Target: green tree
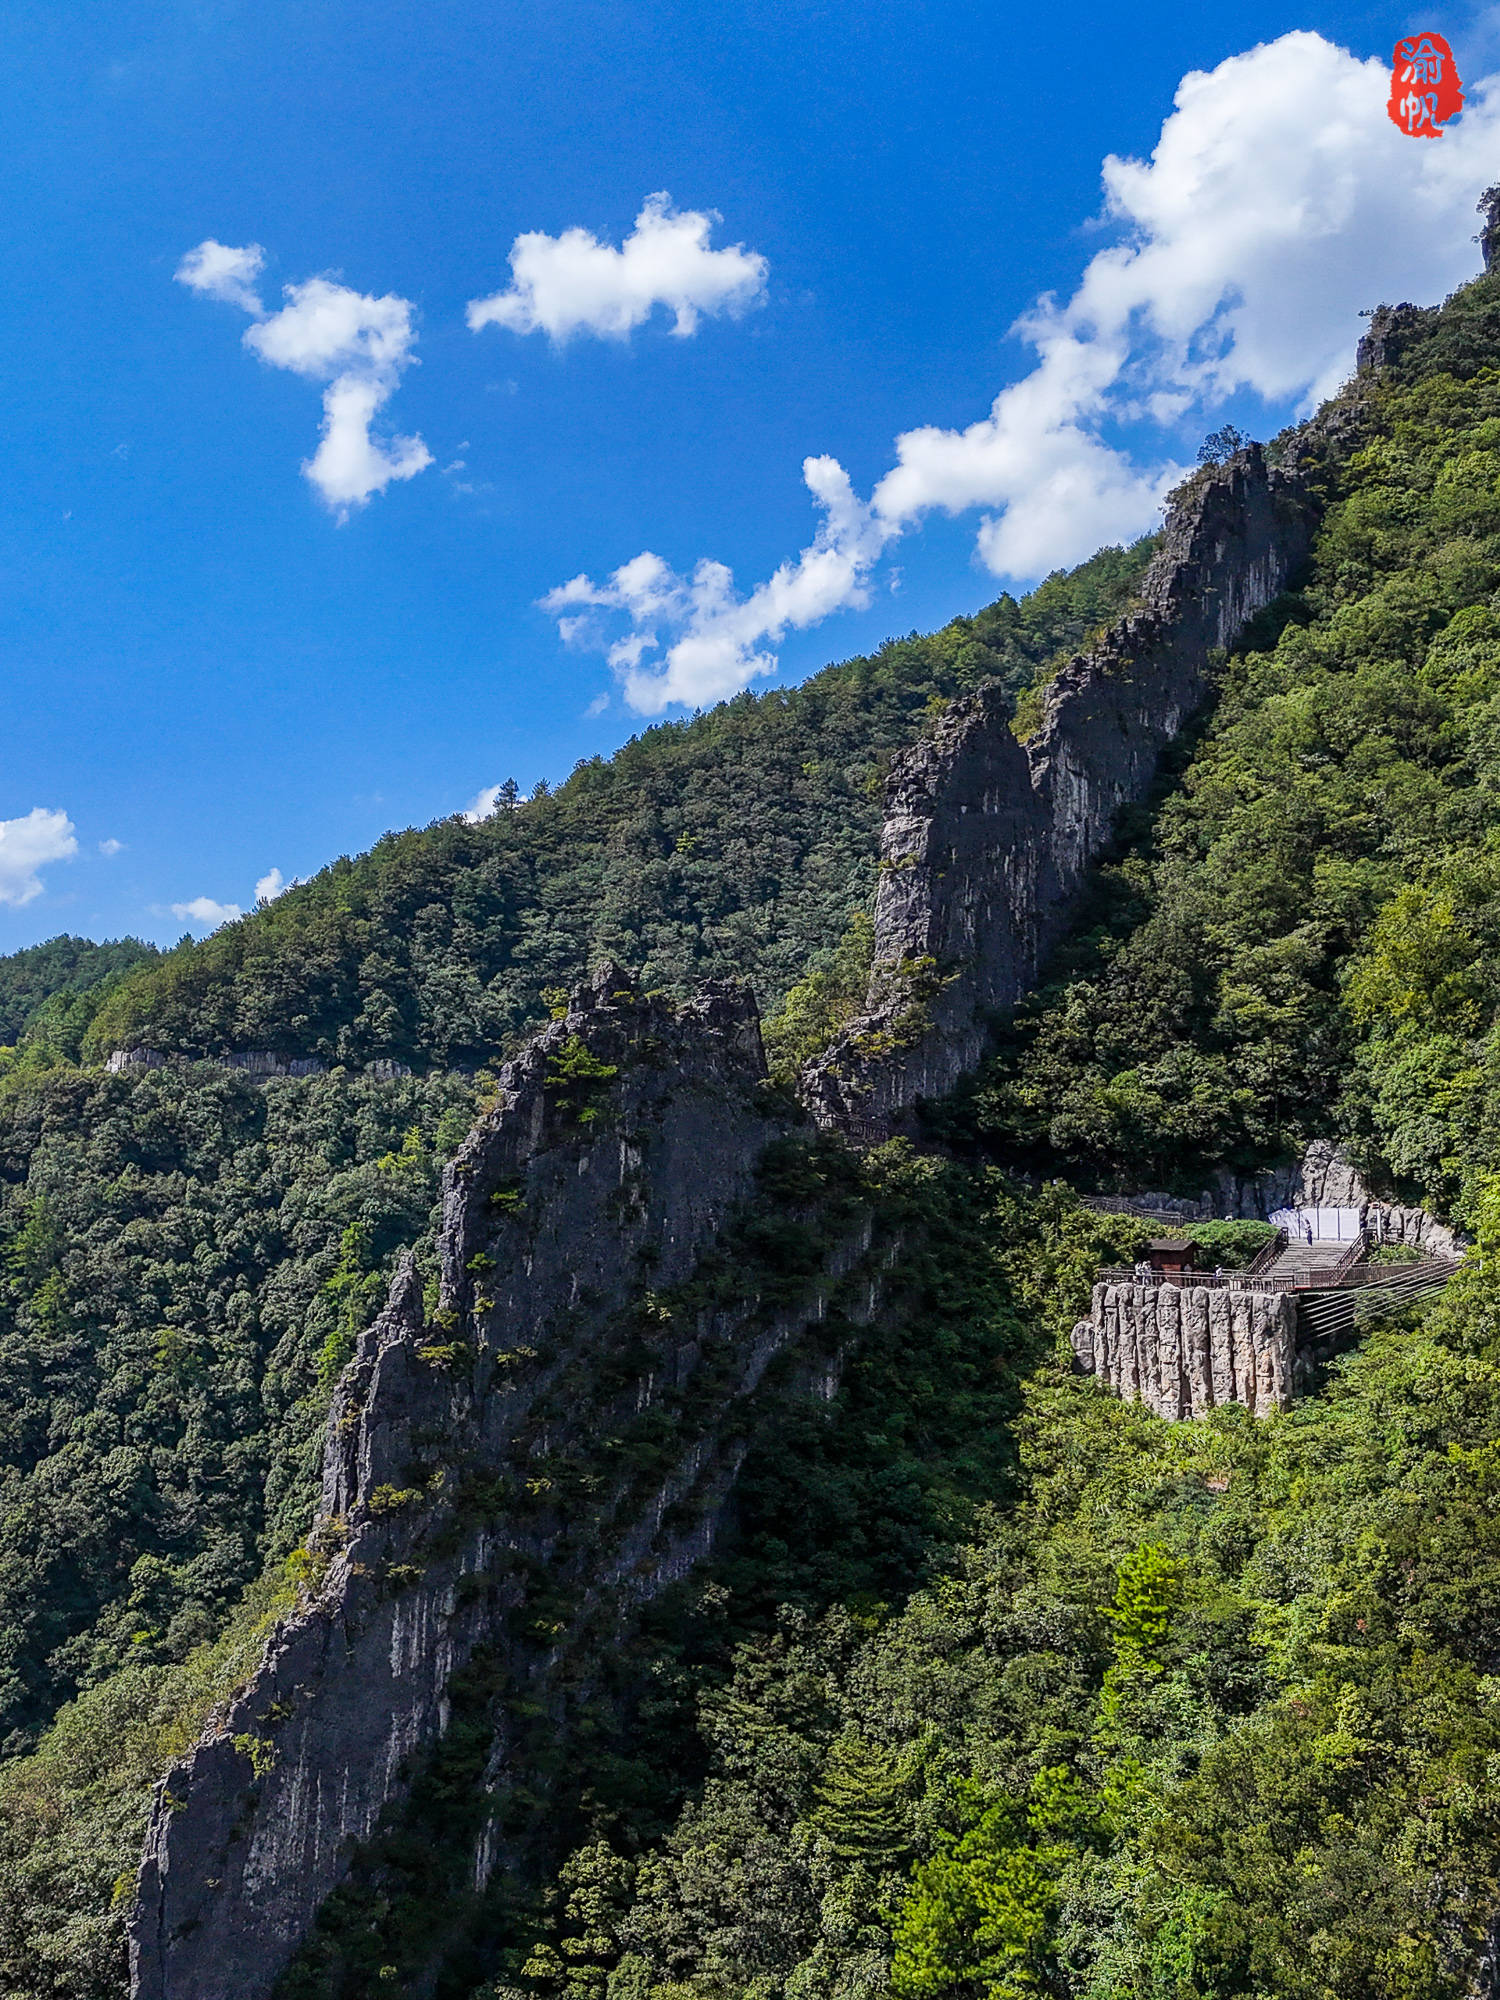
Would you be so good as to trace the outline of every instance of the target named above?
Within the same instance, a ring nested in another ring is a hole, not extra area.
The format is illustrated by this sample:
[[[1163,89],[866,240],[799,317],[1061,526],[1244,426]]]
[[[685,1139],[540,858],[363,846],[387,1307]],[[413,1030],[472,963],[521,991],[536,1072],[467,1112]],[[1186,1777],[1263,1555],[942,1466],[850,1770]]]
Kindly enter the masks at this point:
[[[1050,1952],[1051,1922],[1056,1905],[1056,1885],[1046,1856],[1017,1839],[1015,1808],[995,1804],[950,1849],[918,1867],[911,1891],[894,1918],[891,1987],[898,2000],[935,2000],[950,1994],[958,2000],[1013,2000],[1057,1991]]]

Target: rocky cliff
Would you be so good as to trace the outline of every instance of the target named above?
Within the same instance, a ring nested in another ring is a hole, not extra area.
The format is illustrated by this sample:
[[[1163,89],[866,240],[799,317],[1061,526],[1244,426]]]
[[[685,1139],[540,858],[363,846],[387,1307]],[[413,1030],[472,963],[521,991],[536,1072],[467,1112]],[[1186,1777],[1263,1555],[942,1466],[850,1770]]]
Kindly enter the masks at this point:
[[[1184,1222],[1224,1219],[1268,1220],[1274,1213],[1289,1208],[1347,1208],[1357,1212],[1361,1228],[1372,1245],[1400,1245],[1428,1257],[1459,1258],[1468,1247],[1468,1238],[1420,1206],[1390,1201],[1374,1194],[1344,1150],[1334,1141],[1319,1138],[1308,1143],[1301,1158],[1251,1175],[1222,1167],[1199,1196],[1185,1197],[1154,1190],[1139,1190],[1127,1196],[1092,1200],[1089,1205]]]
[[[976,1064],[985,1046],[988,1017],[1026,992],[1059,937],[1087,868],[1111,842],[1120,809],[1144,798],[1156,778],[1162,755],[1210,691],[1216,657],[1285,588],[1307,556],[1318,517],[1316,466],[1337,426],[1306,431],[1285,465],[1269,468],[1259,446],[1197,476],[1180,492],[1142,586],[1140,607],[1065,668],[1047,690],[1041,727],[1024,747],[1011,728],[1010,706],[998,688],[983,688],[951,709],[893,768],[888,788],[875,919],[875,961],[865,1010],[802,1075],[802,1095],[819,1124],[869,1139],[901,1129],[919,1098],[942,1095]]]
[[[611,966],[500,1074],[498,1095],[447,1174],[435,1288],[407,1261],[339,1386],[329,1421],[321,1514],[308,1546],[327,1569],[271,1638],[255,1678],[157,1788],[131,1925],[132,1987],[141,2000],[260,2000],[358,1849],[405,1797],[423,1752],[448,1726],[457,1678],[482,1660],[492,1695],[482,1713],[487,1742],[468,1862],[476,1888],[506,1859],[509,1794],[526,1772],[514,1717],[526,1711],[565,1733],[585,1638],[595,1657],[636,1608],[705,1554],[745,1447],[745,1410],[774,1355],[822,1314],[831,1288],[868,1250],[868,1225],[853,1216],[814,1279],[725,1297],[705,1260],[726,1223],[747,1200],[786,1119],[766,1093],[758,1023],[749,995],[717,987],[683,1008],[644,998]]]

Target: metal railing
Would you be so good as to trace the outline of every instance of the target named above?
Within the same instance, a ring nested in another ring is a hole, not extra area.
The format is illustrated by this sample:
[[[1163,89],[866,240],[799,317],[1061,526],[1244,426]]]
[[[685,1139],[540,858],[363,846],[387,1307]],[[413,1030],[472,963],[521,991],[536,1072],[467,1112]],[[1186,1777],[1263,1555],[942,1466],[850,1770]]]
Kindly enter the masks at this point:
[[[1267,1243],[1246,1268],[1246,1276],[1257,1276],[1276,1262],[1287,1245],[1288,1235],[1284,1228],[1279,1228]]]
[[[1349,1249],[1335,1267],[1335,1273],[1340,1276],[1346,1272],[1361,1267],[1367,1251],[1370,1247],[1366,1231],[1363,1228],[1352,1242]]]
[[[1336,1265],[1322,1268],[1292,1266],[1272,1274],[1250,1270],[1222,1273],[1152,1271],[1139,1273],[1132,1267],[1101,1268],[1097,1281],[1104,1283],[1252,1291],[1274,1293],[1368,1289],[1386,1291],[1398,1296],[1413,1294],[1445,1284],[1462,1260],[1437,1258],[1406,1265],[1378,1265],[1345,1259]]]
[[[1098,1213],[1123,1215],[1180,1227],[1209,1219],[1202,1214],[1197,1204],[1180,1208],[1162,1208],[1145,1205],[1128,1197],[1081,1196],[1080,1204]]]

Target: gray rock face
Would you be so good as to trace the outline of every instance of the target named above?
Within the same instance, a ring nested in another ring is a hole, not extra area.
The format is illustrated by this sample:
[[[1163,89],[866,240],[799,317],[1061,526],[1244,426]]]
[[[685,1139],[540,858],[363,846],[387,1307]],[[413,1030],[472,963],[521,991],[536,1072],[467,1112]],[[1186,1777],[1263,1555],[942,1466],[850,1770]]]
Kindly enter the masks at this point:
[[[930,735],[896,762],[889,782],[875,919],[875,964],[865,1010],[802,1075],[801,1094],[821,1126],[876,1140],[902,1127],[918,1097],[942,1095],[980,1060],[991,1011],[1011,1005],[1032,985],[1090,864],[1110,842],[1120,809],[1145,797],[1163,754],[1210,689],[1213,656],[1280,592],[1308,553],[1318,514],[1310,481],[1297,457],[1284,469],[1269,469],[1255,446],[1190,482],[1143,581],[1141,608],[1119,622],[1099,646],[1071,662],[1048,689],[1042,727],[1024,748],[1010,729],[1008,703],[999,687],[983,688],[950,708]]]
[[[1310,1141],[1300,1161],[1251,1178],[1224,1171],[1203,1197],[1202,1212],[1232,1218],[1267,1219],[1276,1209],[1334,1207],[1356,1209],[1371,1243],[1405,1245],[1427,1256],[1460,1257],[1468,1244],[1461,1234],[1420,1207],[1385,1201],[1372,1193],[1352,1163],[1333,1140]]]
[[[1200,1418],[1213,1408],[1236,1402],[1258,1416],[1290,1407],[1297,1345],[1296,1305],[1290,1294],[1233,1291],[1220,1287],[1140,1283],[1101,1283],[1094,1286],[1091,1317],[1076,1324],[1070,1339],[1079,1367],[1126,1400],[1142,1401],[1156,1414],[1173,1421]]]
[[[449,1727],[456,1675],[478,1661],[507,1693],[487,1708],[484,1790],[494,1802],[471,1853],[474,1887],[514,1860],[504,1806],[527,1772],[516,1715],[541,1713],[561,1732],[584,1667],[637,1607],[707,1553],[745,1449],[744,1415],[773,1357],[802,1335],[841,1281],[877,1309],[868,1231],[853,1224],[800,1305],[768,1308],[755,1298],[663,1304],[693,1278],[783,1127],[766,1103],[758,1023],[749,997],[716,986],[682,1009],[644,999],[610,966],[502,1072],[497,1096],[445,1180],[435,1306],[409,1261],[337,1389],[327,1432],[321,1512],[309,1544],[323,1569],[271,1635],[254,1677],[157,1787],[130,1923],[135,2000],[263,2000],[362,1843],[406,1797],[418,1758]],[[1049,689],[1041,729],[1023,748],[995,688],[958,703],[893,770],[883,842],[874,970],[866,1011],[803,1076],[803,1096],[822,1126],[883,1138],[978,1062],[992,1012],[1031,986],[1088,867],[1112,838],[1119,810],[1147,794],[1166,748],[1209,691],[1215,653],[1285,586],[1309,547],[1318,509],[1303,455],[1272,471],[1256,447],[1190,482],[1143,584],[1141,606]],[[1179,1417],[1231,1400],[1279,1408],[1290,1391],[1290,1301],[1185,1288],[1102,1287],[1076,1338],[1081,1360],[1122,1392]]]
[[[327,1553],[327,1571],[271,1636],[254,1679],[158,1786],[131,1921],[132,1992],[141,2000],[262,2000],[380,1815],[405,1795],[412,1757],[447,1728],[452,1677],[483,1648],[511,1694],[564,1720],[572,1658],[705,1554],[745,1446],[732,1413],[752,1395],[773,1355],[819,1314],[819,1299],[773,1314],[749,1300],[691,1310],[666,1306],[752,1184],[757,1160],[782,1126],[766,1112],[758,1020],[748,995],[712,987],[682,1009],[643,999],[610,967],[500,1074],[497,1105],[482,1118],[447,1174],[440,1236],[441,1296],[431,1312],[409,1259],[338,1388],[328,1424],[321,1514],[310,1545]],[[476,1887],[507,1857],[499,1820],[517,1766],[512,1703],[496,1702],[486,1780],[496,1806],[472,1856]],[[824,1294],[869,1248],[857,1232],[818,1281]],[[569,1608],[563,1620],[529,1610],[539,1587]]]
[[[228,1053],[209,1058],[221,1067],[241,1072],[256,1080],[284,1077],[301,1077],[325,1073],[327,1065],[317,1057],[288,1057],[272,1051],[247,1051]],[[138,1069],[154,1069],[167,1066],[169,1061],[182,1062],[183,1058],[170,1058],[161,1051],[140,1047],[111,1051],[105,1066],[110,1073],[119,1074]],[[369,1073],[388,1076],[410,1074],[404,1065],[392,1063],[371,1064]]]
[[[1490,273],[1500,267],[1500,184],[1489,186],[1480,196],[1477,206],[1481,219],[1481,230],[1478,237],[1485,272]]]
[[[1436,323],[1439,308],[1419,308],[1408,301],[1392,306],[1383,304],[1371,314],[1369,327],[1359,342],[1357,352],[1357,372],[1361,375],[1372,375],[1397,362],[1410,346]]]

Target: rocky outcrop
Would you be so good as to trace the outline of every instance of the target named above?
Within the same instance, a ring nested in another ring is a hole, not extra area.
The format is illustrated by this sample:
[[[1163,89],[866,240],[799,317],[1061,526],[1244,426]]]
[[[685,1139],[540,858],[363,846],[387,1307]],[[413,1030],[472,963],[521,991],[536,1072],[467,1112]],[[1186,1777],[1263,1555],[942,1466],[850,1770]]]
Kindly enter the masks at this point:
[[[712,1282],[713,1255],[788,1119],[765,1085],[757,1019],[749,997],[715,986],[682,1008],[644,997],[611,966],[501,1072],[496,1098],[447,1174],[432,1282],[408,1259],[337,1389],[326,1436],[322,1506],[308,1545],[309,1582],[269,1639],[254,1676],[157,1787],[130,1923],[135,2000],[265,2000],[322,1905],[411,1798],[425,1756],[448,1735],[457,1702],[479,1757],[463,1859],[474,1890],[518,1860],[517,1821],[541,1818],[527,1730],[565,1739],[591,1675],[640,1605],[687,1572],[713,1545],[768,1368],[837,1302],[853,1321],[879,1301],[868,1223],[846,1212],[808,1277],[758,1286],[743,1255],[732,1284]],[[992,1016],[1032,986],[1122,808],[1147,797],[1166,750],[1207,697],[1218,654],[1296,575],[1317,524],[1317,452],[1303,438],[1274,469],[1255,446],[1185,485],[1133,611],[1050,685],[1039,731],[1023,746],[998,688],[959,701],[892,770],[882,842],[874,969],[865,1012],[802,1077],[803,1098],[822,1127],[882,1139],[978,1063]],[[1076,1337],[1080,1361],[1164,1415],[1190,1416],[1229,1401],[1279,1409],[1291,1393],[1294,1308],[1287,1298],[1204,1287],[1103,1286]],[[154,1066],[151,1051],[128,1051],[110,1067]]]
[[[1489,187],[1481,194],[1477,206],[1481,219],[1481,228],[1478,237],[1485,273],[1491,273],[1500,268],[1500,183]]]
[[[1306,446],[1272,469],[1254,445],[1227,463],[1199,474],[1180,491],[1159,550],[1143,579],[1140,608],[1117,623],[1101,643],[1066,666],[1047,691],[1041,728],[1024,747],[1012,731],[1010,702],[996,685],[952,705],[928,736],[895,763],[888,787],[875,918],[875,962],[865,1010],[802,1075],[801,1093],[819,1124],[874,1140],[904,1126],[917,1099],[946,1093],[980,1059],[992,1012],[1012,1005],[1034,982],[1047,952],[1058,940],[1087,869],[1112,840],[1120,809],[1146,797],[1163,754],[1210,691],[1215,656],[1285,587],[1308,554],[1318,512]]]
[[[1262,1220],[1285,1208],[1341,1208],[1358,1211],[1359,1224],[1372,1244],[1403,1245],[1430,1257],[1462,1257],[1468,1239],[1421,1207],[1384,1200],[1373,1193],[1342,1149],[1332,1140],[1313,1140],[1300,1160],[1252,1177],[1240,1177],[1225,1169],[1202,1198],[1200,1214]]]
[[[1399,362],[1403,355],[1429,333],[1438,320],[1440,309],[1418,307],[1408,301],[1393,305],[1382,305],[1371,313],[1369,326],[1359,342],[1357,352],[1357,373],[1363,376],[1372,376]]]
[[[240,1072],[257,1081],[283,1077],[302,1077],[325,1073],[327,1066],[322,1059],[314,1057],[288,1057],[272,1051],[243,1051],[196,1059],[212,1061],[216,1066]],[[120,1074],[142,1069],[157,1069],[195,1059],[169,1056],[161,1051],[143,1047],[113,1050],[107,1057],[105,1067],[109,1073]],[[366,1073],[385,1079],[411,1074],[406,1066],[395,1062],[384,1061],[371,1064]]]
[[[1156,1414],[1174,1421],[1202,1417],[1214,1408],[1237,1402],[1258,1416],[1290,1407],[1298,1345],[1296,1305],[1291,1295],[1205,1286],[1121,1282],[1094,1286],[1091,1317],[1076,1324],[1071,1339],[1078,1366],[1125,1400],[1141,1401]]]
[[[1349,1158],[1333,1140],[1311,1140],[1299,1160],[1249,1176],[1223,1168],[1199,1196],[1178,1196],[1156,1191],[1141,1191],[1122,1196],[1085,1198],[1085,1205],[1107,1212],[1132,1213],[1151,1220],[1187,1222],[1221,1219],[1266,1220],[1285,1209],[1341,1208],[1357,1211],[1359,1224],[1371,1245],[1402,1245],[1427,1257],[1454,1258],[1463,1256],[1469,1239],[1422,1207],[1390,1201],[1373,1193]]]
[[[157,1788],[131,1923],[132,1992],[141,2000],[262,2000],[361,1843],[403,1802],[422,1754],[448,1727],[457,1677],[479,1659],[498,1693],[484,1711],[483,1817],[468,1860],[476,1888],[507,1862],[506,1807],[526,1772],[516,1716],[530,1712],[563,1732],[581,1680],[633,1611],[706,1553],[745,1448],[748,1410],[772,1358],[820,1317],[831,1291],[868,1251],[868,1225],[851,1224],[793,1305],[716,1289],[702,1277],[704,1255],[755,1185],[757,1163],[785,1123],[766,1091],[758,1022],[748,995],[717,986],[682,1008],[642,997],[611,967],[500,1073],[497,1096],[446,1176],[435,1289],[408,1259],[337,1390],[326,1439],[322,1509],[309,1545],[327,1569],[271,1636],[256,1675]]]

